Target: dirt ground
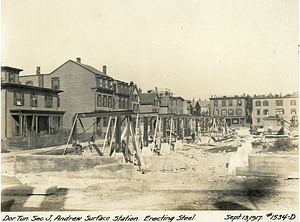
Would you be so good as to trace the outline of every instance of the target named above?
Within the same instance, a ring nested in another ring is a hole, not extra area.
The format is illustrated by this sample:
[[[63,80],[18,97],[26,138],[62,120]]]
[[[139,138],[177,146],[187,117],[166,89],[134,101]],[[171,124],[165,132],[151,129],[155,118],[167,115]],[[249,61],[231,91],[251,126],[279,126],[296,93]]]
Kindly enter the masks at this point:
[[[186,144],[183,151],[174,151],[171,156],[164,157],[164,168],[155,168],[158,163],[153,162],[143,175],[135,166],[134,177],[129,180],[105,180],[101,183],[79,188],[60,187],[54,194],[43,196],[38,195],[24,196],[2,196],[2,198],[11,198],[16,199],[11,209],[13,211],[108,211],[114,210],[133,211],[146,211],[209,210],[299,210],[299,179],[256,177],[239,177],[227,176],[227,169],[231,154],[236,152],[236,148],[230,147],[197,146]],[[2,185],[15,184],[21,183],[13,175],[13,163],[11,158],[1,162]]]

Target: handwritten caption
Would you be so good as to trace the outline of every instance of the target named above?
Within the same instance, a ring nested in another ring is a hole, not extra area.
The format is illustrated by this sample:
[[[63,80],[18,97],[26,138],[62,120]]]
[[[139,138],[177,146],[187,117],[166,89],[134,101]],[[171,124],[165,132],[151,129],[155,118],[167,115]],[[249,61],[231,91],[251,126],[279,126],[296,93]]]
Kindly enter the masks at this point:
[[[118,215],[113,217],[100,215],[95,216],[89,215],[85,217],[78,216],[80,217],[74,216],[50,215],[47,217],[43,217],[36,215],[30,216],[32,217],[27,217],[22,215],[14,216],[14,217],[7,215],[1,220],[4,221],[50,221],[48,222],[55,221],[150,221],[148,222],[157,221],[163,221],[167,222],[178,221],[191,221],[196,220],[196,214],[190,215],[169,216],[165,214],[161,216],[157,216],[147,215],[143,217],[138,216],[126,215]]]
[[[296,219],[296,215],[294,214],[273,214],[273,212],[269,212],[271,213],[266,214],[264,218],[264,215],[248,215],[240,213],[239,215],[235,215],[227,214],[227,217],[224,218],[224,220],[227,220],[232,222],[237,221],[239,220],[248,222],[249,221],[259,221],[266,220],[266,219],[270,221],[274,220],[281,221],[289,220],[291,221]]]
[[[191,215],[182,214],[174,216],[169,216],[168,214],[164,214],[159,216],[148,214],[140,215],[136,216],[132,215],[115,215],[111,216],[105,215],[93,215],[89,214],[82,216],[65,215],[57,214],[58,215],[50,214],[47,216],[40,216],[36,214],[31,216],[19,215],[12,216],[7,213],[2,219],[2,221],[32,221],[37,222],[42,221],[51,222],[62,221],[60,222],[69,221],[86,221],[90,222],[95,221],[131,221],[162,222],[185,221],[204,221],[200,213],[197,220],[197,214],[189,214]],[[240,213],[234,214],[227,214],[224,218],[223,216],[223,221],[233,222],[237,222],[239,221],[243,222],[262,221],[295,221],[297,217],[296,214],[291,213],[289,214],[278,214],[272,212],[264,214],[257,215],[253,213],[251,214],[244,214]]]

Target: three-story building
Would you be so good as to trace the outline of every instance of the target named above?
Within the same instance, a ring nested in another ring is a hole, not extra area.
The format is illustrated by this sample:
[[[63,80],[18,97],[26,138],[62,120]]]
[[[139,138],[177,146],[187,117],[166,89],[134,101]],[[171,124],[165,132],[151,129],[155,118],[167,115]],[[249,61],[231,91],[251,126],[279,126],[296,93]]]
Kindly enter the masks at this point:
[[[225,118],[226,122],[228,126],[232,126],[243,127],[247,126],[246,120],[247,116],[247,101],[246,96],[234,96],[226,97],[228,96],[218,97],[215,96],[210,98],[210,116],[215,117],[220,117]]]

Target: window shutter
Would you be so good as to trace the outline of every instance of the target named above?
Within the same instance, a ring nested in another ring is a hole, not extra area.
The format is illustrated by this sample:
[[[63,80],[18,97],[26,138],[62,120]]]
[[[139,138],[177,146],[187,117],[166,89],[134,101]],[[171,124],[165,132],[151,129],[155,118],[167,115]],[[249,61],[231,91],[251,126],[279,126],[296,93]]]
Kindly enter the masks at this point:
[[[33,94],[30,94],[30,106],[34,106],[35,105],[33,99]]]
[[[14,92],[14,105],[17,105],[17,92]]]
[[[24,93],[22,91],[21,96],[21,105],[24,105]]]
[[[50,106],[52,109],[53,105],[53,96],[50,96]]]
[[[54,89],[54,81],[52,77],[51,82],[51,88]]]

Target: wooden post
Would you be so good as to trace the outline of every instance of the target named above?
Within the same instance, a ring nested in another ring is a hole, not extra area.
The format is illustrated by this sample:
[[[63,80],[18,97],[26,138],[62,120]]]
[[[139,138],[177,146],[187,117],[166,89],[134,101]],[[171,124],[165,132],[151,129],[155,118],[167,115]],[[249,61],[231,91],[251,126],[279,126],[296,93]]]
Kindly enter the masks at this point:
[[[125,155],[125,160],[127,160],[127,159],[129,155],[128,156],[129,142],[130,128],[130,118],[132,117],[128,116],[127,119],[127,136],[126,140]]]
[[[36,133],[38,133],[38,115],[36,115],[35,119],[36,117]]]
[[[106,141],[108,138],[108,134],[110,126],[111,121],[111,117],[110,116],[109,121],[107,126],[106,135],[105,133],[105,138],[103,146],[103,148],[102,152],[104,152],[105,148]]]
[[[116,123],[115,136],[115,151],[116,153],[120,152],[121,140],[121,118],[119,115],[116,119]]]
[[[187,119],[185,118],[183,118],[183,131],[182,129],[183,133],[183,137],[187,136],[186,135],[187,125]]]
[[[118,117],[116,115],[114,122],[114,126],[113,130],[111,134],[110,143],[109,150],[110,156],[112,154],[111,149],[113,137],[115,136],[115,133],[116,125]]]
[[[163,121],[163,141],[165,144],[167,136],[166,122],[166,118],[164,116]]]
[[[153,127],[152,120],[154,118],[150,117],[149,123],[150,127],[150,131],[153,131]]]
[[[77,138],[77,119],[78,113],[77,115],[73,117],[73,125],[74,123],[73,128],[73,133],[71,132],[73,140],[75,140],[76,142]]]
[[[130,125],[130,130],[132,138],[133,143],[136,153],[136,155],[138,160],[139,170],[141,171],[142,164],[143,166],[144,164],[142,161],[142,159],[140,155],[140,151],[138,145],[137,147],[137,143],[135,135],[133,132],[133,126],[132,121]]]
[[[144,128],[143,126],[144,130],[143,128],[144,132],[143,138],[144,142],[144,147],[147,147],[148,145],[148,118],[146,117],[144,117]]]
[[[172,128],[173,124],[173,117],[171,117],[170,122],[170,138],[169,147],[171,147],[172,134],[173,126]]]
[[[178,117],[176,121],[177,122],[176,124],[177,132],[178,137],[180,134],[180,120]]]
[[[65,155],[67,151],[67,147],[69,143],[71,137],[77,121],[78,114],[76,114],[74,118],[73,116],[73,121],[74,119],[73,124],[73,125],[71,129],[70,135],[69,135],[67,143],[65,149],[63,153],[63,155]],[[77,132],[76,135],[77,137]]]
[[[199,119],[195,118],[195,130],[197,134],[198,132],[198,120]]]
[[[97,118],[95,117],[93,117],[93,143],[95,141],[96,137],[97,123]]]
[[[49,135],[51,135],[51,117],[50,115],[48,119],[49,123],[48,126],[49,124]]]
[[[19,135],[20,133],[20,136],[23,136],[23,116],[21,115],[19,115],[20,131]]]

